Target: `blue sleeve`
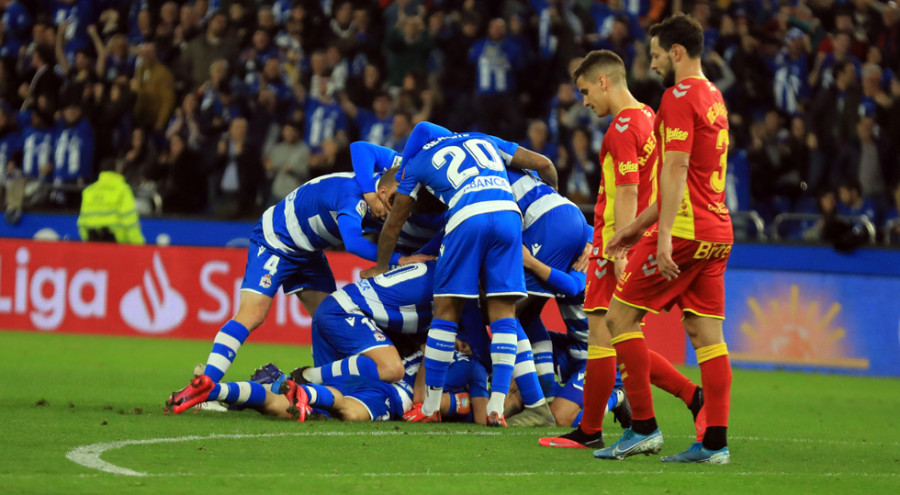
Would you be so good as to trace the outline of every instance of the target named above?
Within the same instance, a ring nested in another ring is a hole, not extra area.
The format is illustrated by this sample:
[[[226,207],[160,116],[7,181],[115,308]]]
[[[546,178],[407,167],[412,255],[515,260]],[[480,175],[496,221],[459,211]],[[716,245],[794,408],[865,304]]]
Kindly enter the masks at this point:
[[[444,231],[443,229],[430,240],[421,248],[415,254],[420,254],[436,256],[439,254],[440,248],[444,235]]]
[[[440,137],[444,137],[451,136],[453,133],[449,130],[441,126],[425,121],[417,124],[411,132],[403,151],[404,160],[412,160],[421,150],[424,145],[431,141]]]
[[[360,187],[363,193],[376,192],[376,185],[374,177],[376,173],[382,172],[396,165],[400,165],[400,155],[395,151],[385,147],[365,142],[355,142],[350,145],[352,163],[357,183]]]
[[[338,225],[346,251],[359,257],[374,262],[377,260],[377,254],[378,246],[374,243],[364,238],[362,234],[362,227],[358,219],[350,215],[338,215]],[[400,254],[394,253],[391,258],[390,265],[397,265],[399,262]]]
[[[585,243],[591,243],[593,239],[593,227],[585,221],[583,224],[583,238]]]
[[[513,156],[519,147],[519,144],[512,142],[506,141],[500,138],[494,136],[490,136],[492,140],[497,147],[500,152],[501,156],[507,166],[511,161]]]
[[[547,282],[554,289],[560,293],[567,296],[574,296],[585,290],[586,274],[575,270],[571,270],[567,273],[553,268],[551,268],[551,272]]]
[[[393,162],[393,156],[397,156],[394,151],[369,143],[358,141],[350,144],[351,159],[356,181],[363,193],[376,192],[376,187],[374,176],[376,172],[381,172],[390,166]],[[392,155],[389,162],[384,155],[388,154]]]

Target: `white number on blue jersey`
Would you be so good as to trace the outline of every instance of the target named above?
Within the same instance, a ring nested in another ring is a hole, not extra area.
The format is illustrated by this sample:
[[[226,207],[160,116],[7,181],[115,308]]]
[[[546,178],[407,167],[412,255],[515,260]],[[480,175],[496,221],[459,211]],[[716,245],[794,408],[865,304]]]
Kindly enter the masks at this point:
[[[280,258],[276,255],[272,255],[269,259],[262,267],[268,271],[270,275],[274,275],[277,271],[277,266],[280,260]]]
[[[383,287],[391,287],[395,285],[421,276],[427,274],[427,266],[422,263],[415,263],[406,265],[374,277],[374,282]]]
[[[454,189],[458,189],[465,181],[479,173],[476,168],[470,167],[463,170],[459,170],[467,155],[463,149],[457,146],[448,146],[438,151],[432,158],[432,165],[439,170],[447,163],[448,154],[450,158],[450,164],[447,170],[447,178]],[[463,146],[475,160],[479,167],[499,171],[503,171],[505,167],[494,146],[482,139],[469,139],[464,142]]]

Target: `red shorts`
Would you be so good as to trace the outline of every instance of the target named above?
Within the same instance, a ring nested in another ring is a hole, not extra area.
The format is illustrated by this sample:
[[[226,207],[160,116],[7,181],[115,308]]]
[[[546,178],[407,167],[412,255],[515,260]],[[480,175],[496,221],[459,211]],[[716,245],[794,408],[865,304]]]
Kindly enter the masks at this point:
[[[677,303],[683,311],[714,318],[724,319],[725,302],[724,283],[724,272],[733,244],[690,240],[673,237],[673,259],[680,269],[680,275],[669,282],[658,271],[656,259],[658,232],[646,235],[634,246],[621,281],[615,288],[614,297],[631,306],[657,313],[662,310],[668,310]]]
[[[600,310],[604,311],[608,310],[610,301],[617,282],[615,273],[614,262],[605,258],[599,257],[595,258],[591,258],[586,277],[584,312],[591,312]]]

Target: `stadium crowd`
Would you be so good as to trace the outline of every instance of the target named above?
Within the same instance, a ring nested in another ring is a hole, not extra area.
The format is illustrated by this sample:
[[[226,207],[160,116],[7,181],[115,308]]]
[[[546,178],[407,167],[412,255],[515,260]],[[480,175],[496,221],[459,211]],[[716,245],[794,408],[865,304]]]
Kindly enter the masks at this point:
[[[23,208],[77,208],[81,189],[105,170],[119,169],[139,197],[161,197],[163,213],[252,218],[312,177],[351,169],[349,143],[360,139],[401,151],[414,125],[426,119],[454,130],[477,130],[519,143],[550,158],[558,166],[561,192],[578,204],[592,204],[601,179],[598,154],[607,125],[584,106],[569,73],[588,50],[606,48],[622,56],[629,70],[629,85],[638,99],[657,109],[664,88],[649,67],[645,29],[671,12],[684,11],[696,17],[705,28],[704,71],[724,93],[730,119],[728,205],[732,211],[756,211],[768,223],[782,212],[820,214],[821,220],[802,223],[789,237],[820,241],[837,215],[868,217],[883,237],[900,236],[897,208],[900,203],[900,9],[895,3],[872,0],[693,0],[490,0],[0,0],[0,150],[8,221],[15,221]]]

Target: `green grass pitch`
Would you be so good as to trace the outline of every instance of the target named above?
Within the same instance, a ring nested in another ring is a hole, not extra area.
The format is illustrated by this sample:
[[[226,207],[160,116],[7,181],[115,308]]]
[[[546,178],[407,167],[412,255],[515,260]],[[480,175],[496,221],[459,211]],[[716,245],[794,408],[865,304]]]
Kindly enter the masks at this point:
[[[730,434],[731,466],[662,465],[657,456],[640,456],[621,461],[596,461],[587,450],[538,448],[538,437],[567,429],[492,429],[460,424],[432,425],[393,423],[342,424],[335,421],[297,423],[263,417],[252,411],[165,416],[161,413],[166,396],[188,382],[193,365],[206,359],[210,343],[0,331],[0,493],[297,493],[301,494],[574,493],[610,494],[781,493],[900,493],[900,384],[898,380],[780,372],[735,371]],[[243,380],[258,365],[273,361],[286,367],[310,362],[309,348],[255,344],[245,345],[226,379]],[[690,445],[692,428],[688,411],[674,397],[656,394],[657,416],[666,440],[663,455],[679,451]],[[74,463],[66,455],[95,462],[127,474],[113,474]],[[606,440],[611,444],[622,430],[608,418]],[[687,375],[699,381],[697,368],[686,368]]]

